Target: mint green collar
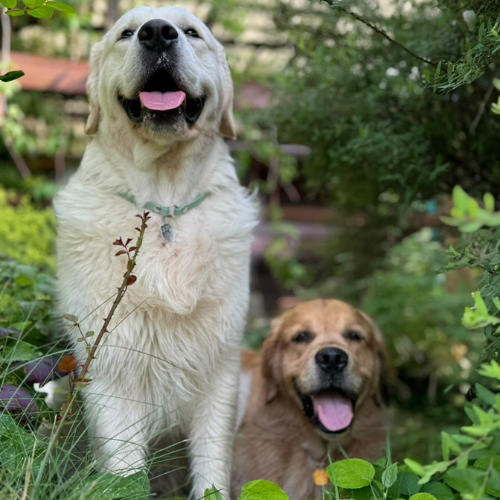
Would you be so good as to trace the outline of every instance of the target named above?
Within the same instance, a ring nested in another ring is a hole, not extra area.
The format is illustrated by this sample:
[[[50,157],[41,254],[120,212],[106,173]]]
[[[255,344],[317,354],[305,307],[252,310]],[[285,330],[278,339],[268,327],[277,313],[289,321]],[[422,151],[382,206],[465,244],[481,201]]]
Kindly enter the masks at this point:
[[[184,204],[180,206],[173,205],[171,206],[165,206],[151,202],[147,202],[142,207],[147,210],[158,214],[164,217],[175,218],[184,214],[201,204],[212,192],[206,191],[189,203]],[[138,205],[138,204],[134,196],[123,193],[118,193],[120,197],[134,204]]]

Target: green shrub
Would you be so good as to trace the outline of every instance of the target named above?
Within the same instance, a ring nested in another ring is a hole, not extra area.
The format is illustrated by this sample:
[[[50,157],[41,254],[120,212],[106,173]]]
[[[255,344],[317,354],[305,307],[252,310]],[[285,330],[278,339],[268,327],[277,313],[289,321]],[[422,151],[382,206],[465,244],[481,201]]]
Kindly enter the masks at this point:
[[[22,263],[45,267],[49,269],[55,269],[55,233],[56,223],[54,214],[50,208],[36,209],[26,196],[0,188],[0,254],[5,254],[18,260]]]

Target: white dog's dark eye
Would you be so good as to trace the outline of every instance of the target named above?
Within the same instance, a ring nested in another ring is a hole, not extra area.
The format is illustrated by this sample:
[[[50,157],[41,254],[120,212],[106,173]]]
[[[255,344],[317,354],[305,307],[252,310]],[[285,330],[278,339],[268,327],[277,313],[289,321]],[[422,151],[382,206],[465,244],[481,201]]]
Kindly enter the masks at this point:
[[[313,339],[313,335],[308,331],[301,331],[292,338],[293,343],[307,343],[309,342]]]
[[[185,34],[192,37],[197,38],[199,38],[199,35],[197,31],[193,28],[189,28],[185,30]]]
[[[361,342],[363,339],[362,335],[358,332],[354,330],[348,330],[344,335],[345,338],[356,342]]]
[[[125,30],[121,33],[120,40],[132,37],[134,35],[134,31],[128,29],[126,30]]]

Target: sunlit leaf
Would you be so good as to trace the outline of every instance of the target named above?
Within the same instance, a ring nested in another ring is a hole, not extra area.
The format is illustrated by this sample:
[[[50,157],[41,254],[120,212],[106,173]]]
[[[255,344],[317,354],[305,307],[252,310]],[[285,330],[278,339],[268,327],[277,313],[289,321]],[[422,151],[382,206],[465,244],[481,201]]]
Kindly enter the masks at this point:
[[[41,6],[27,12],[30,16],[37,18],[44,19],[50,18],[53,14],[53,9],[50,7],[45,6]]]
[[[66,4],[67,3],[60,2],[48,1],[46,5],[51,7],[54,9],[65,13],[72,14],[76,13],[76,9],[70,5]]]

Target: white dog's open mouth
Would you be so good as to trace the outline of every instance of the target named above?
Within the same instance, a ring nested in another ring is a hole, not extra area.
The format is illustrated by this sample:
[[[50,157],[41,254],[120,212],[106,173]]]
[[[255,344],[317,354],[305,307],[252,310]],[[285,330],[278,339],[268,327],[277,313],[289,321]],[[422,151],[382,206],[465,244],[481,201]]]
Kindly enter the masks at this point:
[[[135,124],[142,124],[146,118],[167,124],[183,119],[187,122],[188,126],[192,126],[198,119],[202,113],[205,101],[205,97],[195,97],[191,96],[181,89],[169,73],[164,70],[158,70],[151,76],[143,87],[139,91],[139,96],[131,100],[119,95],[119,100],[124,110],[127,114],[130,120]]]

